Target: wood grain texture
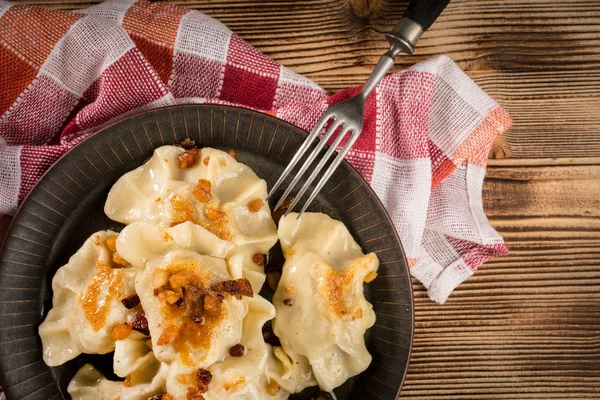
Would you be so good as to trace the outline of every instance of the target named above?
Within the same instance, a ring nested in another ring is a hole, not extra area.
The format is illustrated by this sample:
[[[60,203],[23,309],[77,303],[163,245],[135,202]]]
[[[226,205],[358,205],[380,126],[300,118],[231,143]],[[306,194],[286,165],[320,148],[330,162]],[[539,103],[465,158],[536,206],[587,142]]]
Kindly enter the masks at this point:
[[[484,206],[493,224],[507,240],[511,255],[487,263],[472,277],[461,285],[443,307],[429,301],[422,286],[415,282],[416,328],[411,364],[401,398],[419,400],[490,399],[600,399],[600,69],[600,2],[593,0],[453,0],[445,12],[420,41],[415,56],[400,57],[395,70],[405,69],[414,63],[439,54],[447,54],[485,90],[509,111],[515,126],[494,144],[483,193]],[[171,2],[196,8],[222,21],[241,37],[282,64],[309,77],[331,92],[362,84],[386,46],[382,34],[390,30],[402,14],[408,1],[388,0],[320,0],[300,1],[197,0]],[[96,2],[74,0],[21,2],[68,9],[83,8]]]

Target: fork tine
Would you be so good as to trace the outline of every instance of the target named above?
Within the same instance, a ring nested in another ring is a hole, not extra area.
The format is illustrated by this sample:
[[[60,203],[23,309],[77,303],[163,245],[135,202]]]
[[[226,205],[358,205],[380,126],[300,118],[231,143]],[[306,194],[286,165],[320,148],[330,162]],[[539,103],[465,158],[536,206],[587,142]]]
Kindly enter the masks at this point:
[[[288,186],[280,198],[273,210],[276,211],[280,207],[309,167],[316,157],[321,150],[325,145],[329,139],[337,129],[339,127],[342,125],[342,121],[335,121],[335,120],[319,142],[311,152],[308,157],[304,162],[299,170],[294,177],[292,181]]]
[[[267,196],[267,200],[272,197],[273,193],[276,191],[296,165],[301,158],[328,121],[333,118],[335,119],[335,116],[326,112],[318,123],[304,141],[300,147],[296,152],[289,163],[286,167],[283,172],[279,178],[273,186]]]
[[[324,174],[307,201],[304,204],[301,210],[298,215],[297,220],[302,214],[308,207],[340,164],[344,159],[346,155],[357,139],[360,133],[361,132],[353,132],[351,137],[348,140]],[[291,210],[291,206],[286,214]]]
[[[308,189],[317,176],[331,156],[335,151],[343,139],[347,134],[351,130],[345,130],[339,134],[333,144],[329,148],[326,153],[321,159],[307,180],[297,194],[291,204],[288,208],[288,210],[292,210],[296,204],[297,204]]]

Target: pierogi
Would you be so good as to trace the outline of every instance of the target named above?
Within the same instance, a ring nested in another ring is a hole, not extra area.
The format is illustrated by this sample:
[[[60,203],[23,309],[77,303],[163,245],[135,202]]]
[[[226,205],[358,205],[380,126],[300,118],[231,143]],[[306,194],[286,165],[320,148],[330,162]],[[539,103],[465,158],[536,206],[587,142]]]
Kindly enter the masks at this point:
[[[372,359],[364,343],[364,332],[375,323],[375,313],[363,293],[363,283],[375,279],[379,261],[373,253],[365,255],[342,223],[320,213],[290,214],[282,218],[277,229],[267,202],[267,185],[249,167],[237,161],[235,155],[211,148],[185,150],[176,146],[162,146],[144,164],[122,176],[110,190],[104,209],[107,217],[127,225],[120,232],[102,231],[94,233],[55,275],[52,281],[53,307],[39,328],[46,365],[58,366],[82,354],[104,354],[113,352],[113,372],[123,380],[111,381],[89,363],[80,368],[67,387],[72,399],[97,400],[282,400],[313,385],[329,392],[366,369]],[[286,260],[272,303],[259,295],[265,281],[264,266],[268,251],[279,239]],[[264,327],[270,320],[281,345],[266,343]]]

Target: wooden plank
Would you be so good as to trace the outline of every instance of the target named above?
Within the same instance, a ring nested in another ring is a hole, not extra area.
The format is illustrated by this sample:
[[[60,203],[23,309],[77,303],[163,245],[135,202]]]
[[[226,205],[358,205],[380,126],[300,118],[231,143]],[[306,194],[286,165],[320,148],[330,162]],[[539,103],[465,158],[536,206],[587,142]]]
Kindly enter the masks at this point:
[[[420,41],[415,56],[400,56],[397,61],[396,72],[435,55],[447,54],[485,90],[510,112],[515,126],[498,142],[493,156],[506,158],[600,156],[600,62],[597,49],[600,44],[600,3],[593,0],[566,0],[559,3],[547,0],[453,0],[439,19]],[[389,31],[402,15],[407,2],[394,0],[322,0],[306,1],[190,0],[169,2],[198,9],[218,19],[254,46],[277,61],[311,78],[331,92],[363,84],[378,58],[387,48],[382,34]],[[73,0],[52,1],[26,0],[21,3],[53,6],[68,9],[87,7],[96,2]]]
[[[597,229],[600,221],[593,218],[600,217],[600,165],[584,165],[582,166],[554,166],[540,167],[530,166],[516,167],[500,167],[496,166],[488,168],[483,192],[484,204],[487,214],[490,218],[551,217],[555,219],[544,221],[548,224],[556,223],[556,218],[577,217],[578,229],[582,230],[586,227],[593,227]]]
[[[415,342],[408,375],[400,399],[460,399],[596,399],[600,397],[600,219],[597,214],[598,204],[589,193],[598,194],[600,169],[595,159],[547,160],[519,164],[519,160],[496,160],[488,170],[488,179],[484,186],[484,204],[493,224],[506,239],[511,251],[508,256],[489,261],[453,293],[445,305],[440,306],[429,300],[423,287],[414,280],[416,321]]]

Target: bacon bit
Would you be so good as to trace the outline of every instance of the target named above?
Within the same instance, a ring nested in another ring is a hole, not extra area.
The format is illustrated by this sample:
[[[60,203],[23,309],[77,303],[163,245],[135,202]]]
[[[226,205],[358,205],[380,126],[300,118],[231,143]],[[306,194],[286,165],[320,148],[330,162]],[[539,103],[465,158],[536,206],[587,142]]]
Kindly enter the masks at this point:
[[[267,388],[266,389],[269,394],[269,395],[274,396],[280,391],[280,387],[278,383],[274,380],[272,380],[267,384]]]
[[[192,194],[199,202],[204,203],[208,203],[212,199],[211,190],[211,181],[204,179],[200,179],[197,185],[193,190]]]
[[[205,318],[203,316],[199,316],[193,315],[192,318],[193,322],[197,323],[195,324],[203,325],[205,322]]]
[[[210,161],[210,157],[208,156],[204,158],[203,162],[205,166],[209,166],[208,165]]]
[[[116,264],[126,267],[131,265],[130,263],[123,258],[115,251],[112,256],[112,261]]]
[[[287,287],[289,288],[285,288],[284,292],[287,294],[293,294],[295,293],[295,289],[293,288]]]
[[[241,357],[245,355],[246,353],[246,349],[244,345],[240,344],[237,344],[235,345],[229,349],[229,352],[230,356],[235,357]]]
[[[217,209],[216,207],[212,206],[207,206],[205,211],[208,219],[213,222],[223,218],[226,214],[224,212]]]
[[[232,149],[227,152],[232,158],[233,158],[237,160],[237,152],[236,154],[235,150]]]
[[[192,387],[188,387],[186,396],[186,400],[205,400],[205,398],[199,391]]]
[[[158,269],[154,270],[152,277],[152,280],[153,288],[157,289],[167,284],[168,281],[170,276],[170,272],[164,269]]]
[[[155,199],[155,200],[153,201],[157,203],[161,201],[161,197],[159,197]]]
[[[115,326],[112,331],[111,335],[113,339],[118,340],[122,340],[128,337],[131,332],[132,332],[132,328],[129,324],[125,323],[123,323]]]
[[[209,288],[213,291],[220,293],[227,293],[233,296],[241,295],[251,297],[253,296],[253,291],[250,282],[245,278],[240,278],[242,279],[224,281],[214,284]]]
[[[220,293],[227,293],[233,296],[233,295],[237,295],[241,294],[240,289],[238,283],[234,280],[227,280],[229,281],[224,281],[214,284],[210,287],[211,290]]]
[[[125,377],[124,383],[123,381],[123,386],[125,387],[129,387],[131,386],[131,382],[132,376],[133,375],[129,374]]]
[[[206,295],[204,298],[204,309],[210,316],[217,317],[221,314],[221,301],[222,301],[218,296],[212,295]]]
[[[167,232],[163,232],[162,231],[161,236],[165,242],[172,241],[174,240],[172,236]]]
[[[251,285],[247,278],[242,278],[236,280],[240,290],[240,293],[242,296],[253,297],[254,293]]]
[[[255,199],[248,203],[248,210],[253,213],[255,213],[261,210],[261,209],[264,205],[264,203],[262,199]]]
[[[252,257],[253,262],[257,265],[260,266],[264,266],[265,264],[265,258],[264,254],[260,253],[255,253]]]
[[[275,291],[281,278],[281,273],[278,271],[271,271],[266,273],[266,277],[268,285],[271,289],[271,290]]]
[[[292,256],[297,253],[296,252],[295,249],[287,249],[285,252],[287,256]]]
[[[185,292],[184,290],[183,297],[184,303],[193,315],[202,315],[204,308],[204,297],[205,293],[203,289],[196,285],[191,284],[185,287]]]
[[[196,379],[199,387],[198,392],[203,393],[207,391],[208,390],[208,386],[210,383],[212,379],[212,373],[209,371],[205,369],[199,369],[199,370],[196,376]]]
[[[292,299],[288,298],[287,298],[283,300],[283,304],[287,306],[292,306],[293,304],[293,303]]]
[[[127,309],[131,309],[140,304],[140,300],[139,295],[135,294],[121,300],[121,302]]]
[[[364,282],[367,283],[369,283],[373,281],[377,276],[377,273],[373,271],[372,271],[364,278]]]
[[[189,138],[185,138],[180,144],[184,149],[189,150],[194,148],[195,146],[195,141]]]
[[[177,159],[179,164],[180,169],[186,169],[192,167],[195,163],[200,153],[198,149],[194,148],[192,148],[178,155]]]
[[[163,333],[159,338],[157,342],[157,345],[162,346],[170,343],[174,341],[178,338],[180,334],[180,330],[178,326],[174,325],[170,325],[170,326],[166,328],[163,332]]]
[[[137,313],[133,318],[132,322],[131,324],[133,329],[143,334],[148,335],[149,335],[148,324],[148,322],[146,318],[144,313]]]
[[[118,236],[114,235],[106,239],[106,245],[110,251],[114,253],[116,250],[116,241],[117,237]]]
[[[227,163],[226,159],[222,158],[220,158],[219,162],[221,166],[226,166],[227,164]]]

